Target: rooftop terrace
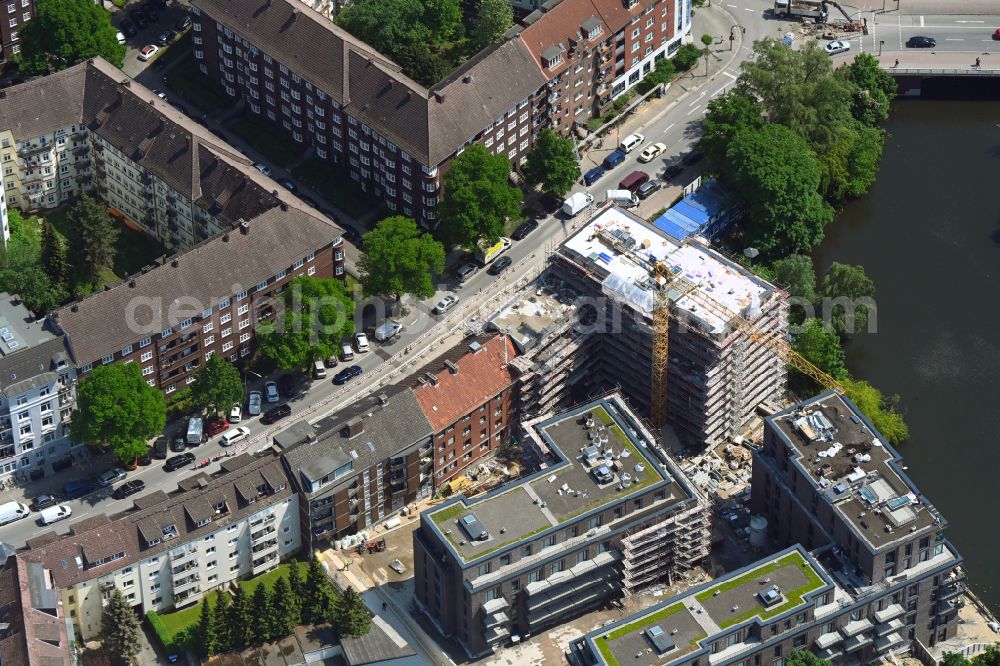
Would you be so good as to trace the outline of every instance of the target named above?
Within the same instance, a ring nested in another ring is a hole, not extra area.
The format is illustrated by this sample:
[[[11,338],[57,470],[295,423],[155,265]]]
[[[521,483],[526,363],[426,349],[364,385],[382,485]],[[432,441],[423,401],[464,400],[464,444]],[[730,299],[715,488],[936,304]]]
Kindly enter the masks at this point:
[[[799,404],[770,418],[780,435],[799,455],[798,461],[816,484],[817,491],[824,495],[858,536],[877,549],[901,539],[912,538],[912,533],[931,527],[943,526],[943,520],[930,504],[920,496],[919,489],[900,471],[898,454],[883,440],[855,406],[837,394],[828,393]]]
[[[753,320],[773,290],[772,286],[705,245],[696,238],[678,241],[634,215],[612,205],[603,210],[561,246],[563,255],[591,270],[602,280],[602,289],[606,295],[629,304],[634,308],[650,316],[656,301],[656,288],[650,271],[655,263],[662,262],[675,274],[698,286],[700,290],[733,312]],[[689,297],[671,289],[668,295],[677,308],[715,334],[724,333],[727,322],[718,315],[707,311]],[[612,238],[621,247],[630,248],[624,253],[612,247]]]
[[[516,484],[472,500],[463,497],[428,513],[433,524],[443,533],[462,559],[469,561],[629,496],[653,484],[671,479],[649,452],[638,433],[634,432],[628,420],[622,417],[623,404],[613,399],[602,399],[583,408],[534,424],[535,432],[560,460]],[[489,536],[476,541],[458,521],[471,515]],[[671,484],[668,488],[668,498],[682,499],[685,492]]]
[[[763,621],[809,606],[807,596],[828,586],[818,566],[799,549],[794,548],[757,563],[627,618],[612,626],[599,629],[586,637],[596,648],[604,665],[652,666],[672,663],[700,648],[699,641],[714,636],[738,624],[756,619]]]

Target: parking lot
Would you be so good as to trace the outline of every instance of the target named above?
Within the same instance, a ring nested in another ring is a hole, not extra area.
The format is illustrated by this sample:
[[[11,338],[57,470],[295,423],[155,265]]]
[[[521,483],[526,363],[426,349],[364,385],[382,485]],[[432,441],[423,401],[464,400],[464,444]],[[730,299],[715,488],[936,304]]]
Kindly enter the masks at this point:
[[[189,4],[173,0],[146,0],[142,2],[129,2],[124,8],[114,11],[111,22],[124,34],[127,50],[122,70],[130,77],[136,77],[148,67],[153,66],[155,62],[163,53],[166,47],[180,38],[184,31],[180,29],[182,20],[189,16],[190,8]],[[157,52],[147,62],[140,59],[141,49],[150,45],[157,46]],[[166,36],[165,45],[160,41],[160,36]]]

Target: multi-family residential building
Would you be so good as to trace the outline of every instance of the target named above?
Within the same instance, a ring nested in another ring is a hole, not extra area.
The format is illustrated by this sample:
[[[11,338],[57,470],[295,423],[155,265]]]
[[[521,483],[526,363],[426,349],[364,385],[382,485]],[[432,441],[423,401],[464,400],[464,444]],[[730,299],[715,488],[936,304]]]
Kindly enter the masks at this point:
[[[564,413],[524,423],[525,445],[537,449],[535,456],[543,461],[539,471],[474,499],[458,497],[421,513],[420,526],[413,535],[416,600],[421,609],[443,635],[452,636],[473,656],[484,654],[520,635],[534,635],[581,612],[692,567],[709,553],[707,502],[687,480],[620,396],[610,395]]]
[[[928,648],[955,635],[964,577],[959,568],[962,559],[943,536],[947,522],[903,471],[901,458],[853,403],[836,393],[826,393],[793,406],[766,419],[763,447],[754,453],[752,506],[754,513],[766,519],[768,535],[779,546],[799,543],[810,549],[828,548],[836,555],[838,584],[855,597],[872,599],[872,613],[890,605],[901,605],[899,633],[907,643],[915,639]],[[829,640],[818,646],[831,654],[852,652],[853,643]],[[862,637],[878,638],[878,627],[873,634],[868,626]]]
[[[8,0],[0,5],[0,46],[2,50],[0,54],[0,62],[7,62],[12,57],[20,52],[18,33],[35,15],[35,0]]]
[[[75,405],[76,368],[65,336],[53,333],[45,320],[34,320],[23,304],[7,294],[0,294],[0,479],[18,473],[26,479],[35,479],[46,472],[46,464],[56,469],[73,464],[68,455],[73,443],[69,438],[69,421]]]
[[[525,158],[538,131],[547,125],[565,133],[606,109],[614,97],[627,91],[652,70],[656,60],[673,53],[690,30],[690,0],[565,0],[546,3],[509,30],[501,43],[488,47],[429,89],[415,82],[396,64],[298,0],[275,0],[261,4],[252,0],[194,0],[193,52],[202,72],[219,81],[227,94],[244,102],[249,111],[283,127],[295,142],[312,145],[318,156],[340,167],[365,190],[382,198],[390,209],[430,227],[435,226],[443,168],[469,144],[477,142],[517,164]]]
[[[433,486],[437,488],[477,465],[512,436],[510,425],[515,379],[509,364],[518,354],[507,336],[495,336],[483,342],[461,343],[449,354],[424,367],[409,378],[415,398],[434,431],[433,461],[422,465],[422,472],[434,474]]]
[[[64,615],[58,592],[53,585],[51,573],[38,563],[24,561],[5,545],[0,543],[0,664],[15,666],[71,666],[74,662],[74,635]]]
[[[373,527],[420,497],[430,497],[432,477],[421,472],[420,458],[430,455],[432,430],[412,392],[403,386],[387,386],[384,392],[360,400],[353,405],[313,424],[302,421],[273,437],[274,446],[282,452],[282,457],[298,488],[302,530],[310,549],[320,540],[332,541]]]
[[[297,496],[280,460],[271,454],[255,457],[246,454],[223,461],[218,474],[198,473],[181,481],[174,492],[155,491],[138,497],[130,510],[110,517],[101,513],[72,525],[67,536],[49,532],[30,539],[17,558],[42,565],[50,572],[52,583],[59,590],[61,605],[81,640],[90,640],[100,632],[103,605],[116,586],[139,612],[179,608],[198,603],[204,594],[236,580],[261,574],[298,551],[301,545]]]

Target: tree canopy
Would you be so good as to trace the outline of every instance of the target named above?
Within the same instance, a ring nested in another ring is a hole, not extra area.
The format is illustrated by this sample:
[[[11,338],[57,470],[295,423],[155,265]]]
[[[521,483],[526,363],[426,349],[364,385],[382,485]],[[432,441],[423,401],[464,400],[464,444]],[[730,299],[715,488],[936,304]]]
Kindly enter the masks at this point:
[[[73,440],[112,451],[121,463],[130,463],[147,451],[147,440],[163,432],[166,412],[163,395],[160,390],[150,386],[142,376],[138,363],[118,363],[98,366],[78,385],[76,410],[71,421],[71,436]]]
[[[195,380],[192,386],[192,402],[199,409],[213,411],[211,413],[228,412],[234,404],[241,404],[243,399],[244,385],[238,370],[219,354],[214,354],[195,371]]]
[[[116,254],[116,243],[121,230],[120,226],[108,212],[104,205],[92,197],[84,193],[79,196],[76,203],[68,210],[68,217],[75,227],[79,229],[82,236],[84,261],[89,274],[93,277],[98,277],[103,270],[111,270]]]
[[[107,603],[102,612],[101,645],[103,650],[113,658],[122,661],[131,663],[132,659],[139,654],[141,648],[140,637],[141,631],[138,618],[124,597],[120,589],[115,586]]]
[[[18,31],[21,45],[18,62],[22,72],[29,75],[38,75],[61,70],[96,56],[101,56],[117,67],[122,67],[127,47],[117,42],[117,30],[111,22],[110,15],[100,4],[96,4],[91,0],[37,0],[35,7],[35,17]]]
[[[727,151],[727,179],[747,206],[749,214],[746,232],[749,242],[766,255],[778,256],[807,251],[823,239],[823,228],[833,218],[833,210],[817,192],[820,179],[819,165],[804,139],[783,125],[768,124],[756,131],[745,128],[736,133]]]
[[[403,216],[392,216],[379,221],[375,229],[363,235],[365,252],[361,260],[361,281],[366,295],[377,295],[400,299],[403,294],[412,294],[421,299],[431,297],[435,292],[434,277],[444,270],[445,253],[442,245],[428,233],[421,233],[414,221]]]
[[[728,148],[738,130],[759,131],[765,124],[762,107],[756,99],[738,90],[734,90],[709,101],[706,113],[701,123],[703,132],[698,145],[714,168],[719,169],[725,167]]]
[[[845,366],[845,355],[837,335],[826,330],[819,319],[811,318],[803,322],[802,331],[795,336],[793,348],[814,365],[836,379],[841,380],[847,378],[847,372]],[[795,389],[810,388],[811,382],[803,376],[792,381]]]
[[[501,41],[504,33],[513,25],[513,9],[511,4],[505,0],[479,0],[476,15],[475,24],[471,32],[476,49],[480,50],[490,45]]]
[[[541,185],[545,191],[558,197],[564,196],[582,175],[572,141],[559,135],[548,128],[542,128],[523,166],[523,172],[528,183],[532,185]]]
[[[888,118],[891,100],[897,93],[897,84],[892,75],[881,67],[878,61],[872,54],[865,52],[857,55],[851,64],[842,69],[846,78],[857,87],[852,100],[852,113],[856,119],[869,126],[874,126]]]
[[[822,659],[813,653],[807,650],[794,650],[788,654],[785,660],[785,666],[831,666],[831,662]]]
[[[367,634],[371,628],[371,614],[360,595],[349,585],[338,595],[335,604],[335,625],[340,636],[348,636],[355,637]]]
[[[482,145],[473,144],[454,160],[444,180],[444,195],[439,207],[441,223],[438,228],[443,241],[448,245],[474,249],[481,238],[490,243],[495,243],[503,232],[506,220],[519,217],[522,198],[522,192],[508,183],[510,164],[505,154],[495,155]]]
[[[866,274],[863,267],[859,265],[850,265],[833,262],[825,274],[823,280],[823,316],[828,319],[828,323],[839,336],[846,336],[860,331],[864,332],[868,328],[870,309],[874,304],[875,286],[873,282]]]
[[[257,327],[258,345],[261,352],[285,370],[306,368],[314,360],[328,357],[338,352],[342,340],[354,331],[354,303],[342,282],[334,279],[322,279],[309,276],[300,276],[293,279],[283,293],[284,313],[278,324],[263,322]]]
[[[894,410],[898,401],[898,396],[885,397],[880,391],[865,381],[857,380],[849,380],[844,382],[846,394],[871,421],[876,428],[890,444],[897,445],[907,440],[909,435],[908,428],[901,414]]]
[[[0,290],[19,295],[27,308],[37,315],[42,316],[59,306],[69,298],[67,290],[60,284],[54,281],[46,272],[43,253],[44,228],[42,241],[29,227],[30,222],[25,220],[16,209],[9,209],[8,214],[10,237],[4,252],[0,256]]]

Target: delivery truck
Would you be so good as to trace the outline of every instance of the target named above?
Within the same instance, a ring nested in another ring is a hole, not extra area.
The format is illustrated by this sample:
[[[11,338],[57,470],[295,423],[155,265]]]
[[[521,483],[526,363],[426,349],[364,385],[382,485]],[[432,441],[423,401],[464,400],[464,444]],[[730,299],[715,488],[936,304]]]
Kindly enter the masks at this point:
[[[571,195],[565,200],[562,208],[562,212],[569,217],[574,217],[593,203],[594,199],[590,194],[579,192]]]

